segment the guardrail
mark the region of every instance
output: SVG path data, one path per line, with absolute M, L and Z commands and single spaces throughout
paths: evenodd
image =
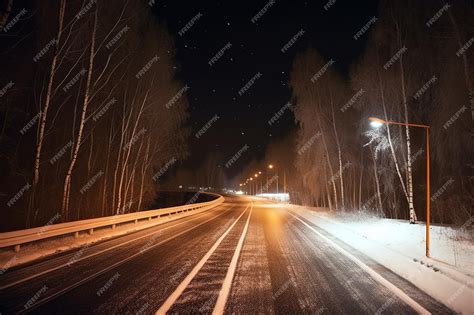
M 95 229 L 109 227 L 115 228 L 118 224 L 133 222 L 138 223 L 138 221 L 146 219 L 150 221 L 154 218 L 159 218 L 179 214 L 184 212 L 202 210 L 198 212 L 207 210 L 216 206 L 224 202 L 224 197 L 216 194 L 211 194 L 218 198 L 212 201 L 165 208 L 154 210 L 150 210 L 127 214 L 110 216 L 106 217 L 69 222 L 49 225 L 27 229 L 14 231 L 10 232 L 0 233 L 0 248 L 13 247 L 15 252 L 19 252 L 21 245 L 51 238 L 73 234 L 77 238 L 80 232 L 87 231 L 92 235 Z

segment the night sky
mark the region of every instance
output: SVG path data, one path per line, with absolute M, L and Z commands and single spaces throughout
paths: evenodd
M 196 169 L 208 153 L 216 151 L 223 165 L 246 143 L 251 147 L 234 166 L 227 170 L 227 176 L 234 176 L 253 158 L 259 158 L 263 156 L 267 144 L 282 137 L 295 127 L 294 118 L 289 110 L 272 126 L 268 126 L 268 120 L 291 99 L 291 92 L 288 86 L 289 74 L 293 57 L 308 47 L 314 47 L 327 59 L 335 60 L 334 67 L 344 74 L 363 51 L 369 33 L 354 41 L 353 36 L 365 23 L 377 14 L 377 1 L 336 1 L 325 11 L 326 1 L 194 1 L 156 1 L 153 8 L 160 22 L 167 26 L 176 39 L 178 70 L 178 78 L 190 88 L 187 93 L 190 106 L 189 124 L 192 128 L 189 157 L 183 166 Z M 197 139 L 193 135 L 216 115 L 220 117 L 201 138 Z M 262 74 L 242 97 L 237 93 L 258 71 Z M 207 63 L 229 42 L 233 45 L 211 66 Z M 305 31 L 284 54 L 281 50 L 301 29 Z M 193 26 L 180 36 L 179 31 L 199 13 Z M 254 23 L 250 20 L 266 6 L 268 10 Z

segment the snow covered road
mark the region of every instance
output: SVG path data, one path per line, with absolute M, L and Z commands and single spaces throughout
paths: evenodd
M 94 244 L 82 249 L 76 249 L 8 270 L 0 279 L 0 314 L 24 312 L 51 314 L 119 314 L 153 314 L 159 310 L 174 313 L 245 313 L 372 314 L 401 313 L 406 314 L 429 313 L 450 314 L 451 310 L 410 283 L 347 244 L 343 243 L 285 206 L 243 197 L 226 197 L 226 203 L 206 212 Z

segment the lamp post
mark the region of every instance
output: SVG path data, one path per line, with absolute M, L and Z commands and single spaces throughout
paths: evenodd
M 278 195 L 278 189 L 279 191 L 278 186 L 279 186 L 278 183 L 278 174 L 276 172 L 275 170 L 276 178 L 276 191 Z M 269 169 L 273 169 L 274 167 L 274 165 L 273 164 L 269 164 L 268 167 Z
M 388 121 L 373 117 L 368 117 L 369 121 L 371 122 L 371 127 L 378 128 L 385 124 L 388 125 L 399 125 L 413 127 L 421 128 L 425 129 L 426 133 L 426 181 L 427 185 L 426 192 L 426 256 L 430 258 L 430 147 L 429 134 L 430 126 L 426 125 Z

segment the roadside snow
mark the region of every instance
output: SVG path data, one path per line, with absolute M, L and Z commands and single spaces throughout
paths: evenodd
M 464 314 L 474 314 L 474 243 L 471 235 L 462 235 L 456 230 L 446 226 L 431 226 L 431 258 L 425 258 L 425 223 L 420 223 L 412 226 L 405 221 L 386 219 L 356 215 L 334 215 L 322 209 L 296 206 L 291 206 L 291 210 L 330 233 L 339 239 L 355 248 L 409 281 L 424 291 L 453 309 Z

